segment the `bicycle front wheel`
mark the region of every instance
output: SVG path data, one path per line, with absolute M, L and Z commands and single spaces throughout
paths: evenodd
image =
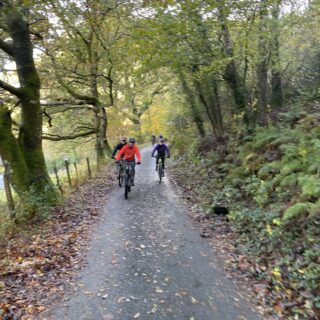
M 123 181 L 124 179 L 122 175 L 121 174 L 120 172 L 118 176 L 119 187 L 122 187 Z
M 125 189 L 125 193 L 124 196 L 125 194 L 125 199 L 129 198 L 128 197 L 128 193 L 130 192 L 129 175 L 127 174 L 126 173 L 124 180 Z

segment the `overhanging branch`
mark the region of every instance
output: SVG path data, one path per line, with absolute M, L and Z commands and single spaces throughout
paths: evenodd
M 2 88 L 7 91 L 13 94 L 19 98 L 23 97 L 22 96 L 22 92 L 21 89 L 15 87 L 1 80 L 0 81 L 0 88 Z
M 78 133 L 78 134 L 71 135 L 67 136 L 63 136 L 50 134 L 46 134 L 42 136 L 42 139 L 54 141 L 71 140 L 73 140 L 81 137 L 85 137 L 89 136 L 93 134 L 96 134 L 96 130 L 90 130 L 90 131 Z
M 0 40 L 0 49 L 1 49 L 6 52 L 6 53 L 12 57 L 14 57 L 14 52 L 13 48 L 11 44 L 1 39 Z

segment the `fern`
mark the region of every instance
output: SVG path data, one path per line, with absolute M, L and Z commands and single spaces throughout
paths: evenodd
M 223 170 L 225 172 L 231 171 L 231 170 L 236 168 L 237 166 L 235 164 L 231 163 L 223 163 L 223 164 L 219 166 L 219 169 Z
M 309 173 L 319 174 L 317 173 L 320 172 L 320 163 L 318 162 L 313 162 L 308 166 L 307 171 Z M 319 158 L 320 160 L 320 157 Z
M 320 215 L 320 199 L 314 204 L 313 204 L 310 210 L 310 217 L 314 217 L 315 216 Z
M 282 175 L 288 175 L 294 172 L 297 172 L 302 170 L 303 168 L 302 162 L 296 159 L 288 163 L 287 163 L 282 167 L 281 172 Z
M 289 143 L 290 144 L 281 145 L 279 148 L 284 155 L 284 158 L 290 160 L 293 158 L 298 158 L 299 148 L 297 144 Z
M 275 140 L 279 137 L 279 133 L 277 132 L 264 132 L 262 133 L 257 135 L 256 140 L 256 142 L 252 145 L 254 150 L 260 149 L 263 146 L 268 144 L 274 140 Z
M 296 218 L 304 214 L 308 214 L 311 209 L 312 205 L 312 204 L 307 202 L 305 203 L 297 203 L 290 207 L 284 212 L 283 219 L 285 221 L 291 219 Z
M 288 134 L 289 135 L 285 134 L 280 136 L 269 144 L 272 144 L 270 145 L 277 146 L 290 143 L 294 138 L 293 136 Z
M 281 178 L 280 185 L 281 186 L 285 187 L 283 186 L 291 187 L 296 186 L 298 182 L 298 175 L 294 173 L 292 174 L 287 176 L 282 179 Z
M 317 176 L 303 176 L 298 179 L 299 185 L 301 187 L 303 196 L 314 196 L 319 197 L 320 195 L 320 182 Z
M 273 168 L 268 164 L 263 165 L 259 170 L 258 173 L 258 177 L 263 179 L 267 179 L 270 174 L 270 172 Z
M 251 160 L 257 157 L 258 155 L 255 153 L 251 153 L 247 155 L 244 159 L 246 163 Z

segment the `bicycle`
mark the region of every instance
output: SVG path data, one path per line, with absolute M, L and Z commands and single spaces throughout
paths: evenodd
M 159 183 L 161 183 L 162 179 L 164 176 L 164 163 L 162 162 L 162 158 L 160 157 L 159 156 L 158 169 Z

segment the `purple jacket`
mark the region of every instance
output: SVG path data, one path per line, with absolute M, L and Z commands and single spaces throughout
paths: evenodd
M 160 156 L 166 156 L 164 155 L 170 156 L 170 152 L 168 146 L 165 144 L 157 144 L 153 150 L 152 154 L 152 158 L 157 150 L 157 155 Z

